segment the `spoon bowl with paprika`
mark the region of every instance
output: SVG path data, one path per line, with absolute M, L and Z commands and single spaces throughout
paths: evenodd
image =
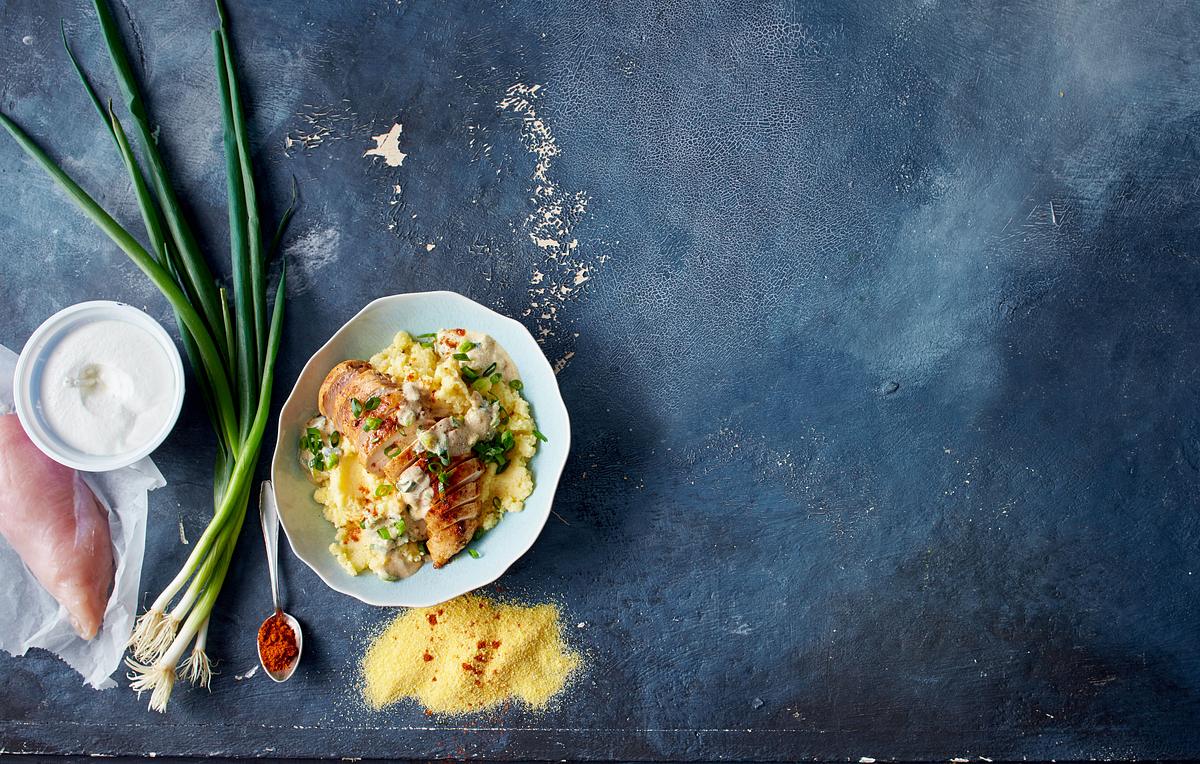
M 298 620 L 282 610 L 279 604 L 277 562 L 279 519 L 271 482 L 264 480 L 260 493 L 260 515 L 266 551 L 274 609 L 273 613 L 264 620 L 258 631 L 257 640 L 260 662 L 267 675 L 275 682 L 283 682 L 290 678 L 298 665 L 303 645 L 303 636 Z

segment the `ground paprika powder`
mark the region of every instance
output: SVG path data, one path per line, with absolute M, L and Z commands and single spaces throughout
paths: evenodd
M 278 612 L 263 623 L 258 633 L 258 646 L 260 655 L 266 670 L 271 673 L 279 673 L 289 668 L 299 653 L 295 633 L 282 613 Z

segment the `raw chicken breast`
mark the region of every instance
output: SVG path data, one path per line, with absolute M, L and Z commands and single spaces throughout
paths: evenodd
M 113 555 L 107 513 L 77 473 L 45 456 L 28 438 L 15 414 L 0 416 L 0 532 L 41 584 L 68 612 L 73 627 L 83 639 L 92 639 L 100 629 L 114 577 Z

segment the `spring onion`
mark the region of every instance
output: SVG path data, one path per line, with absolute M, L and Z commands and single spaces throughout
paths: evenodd
M 390 533 L 387 528 L 380 528 L 376 530 L 379 537 L 385 540 L 390 540 L 391 538 Z
M 477 550 L 473 548 L 469 548 L 468 551 L 469 555 L 474 559 L 480 559 L 481 555 Z
M 389 459 L 393 459 L 400 455 L 403 449 L 397 444 L 393 444 L 384 449 L 384 453 Z
M 379 498 L 384 497 L 392 493 L 394 489 L 393 485 L 385 483 L 381 483 L 376 489 L 374 493 L 375 497 Z
M 456 360 L 462 361 L 466 361 L 470 360 L 469 355 L 463 352 L 453 354 L 452 358 Z
M 548 438 L 542 433 L 538 430 L 534 428 L 533 434 L 537 439 L 543 442 L 547 442 Z
M 351 398 L 351 410 L 354 417 L 360 417 L 364 410 L 362 402 L 355 398 Z
M 363 409 L 366 411 L 373 411 L 380 405 L 381 401 L 380 397 L 376 396 L 373 396 L 366 401 L 363 405 Z
M 464 354 L 468 353 L 470 350 L 476 347 L 476 344 L 468 340 L 463 342 L 460 346 L 460 351 Z
M 367 417 L 364 421 L 362 428 L 365 431 L 369 432 L 378 429 L 382 424 L 383 419 L 375 417 Z
M 523 382 L 519 379 L 511 379 L 508 384 L 512 390 L 517 391 L 521 391 L 523 388 Z
M 198 383 L 200 399 L 217 436 L 213 517 L 178 574 L 138 621 L 129 640 L 132 656 L 127 659 L 132 689 L 151 692 L 150 709 L 164 712 L 178 675 L 207 688 L 213 675 L 206 648 L 210 617 L 228 571 L 247 508 L 269 412 L 274 366 L 280 343 L 285 290 L 282 266 L 272 309 L 268 310 L 267 265 L 291 216 L 292 207 L 282 216 L 270 251 L 265 251 L 242 101 L 224 7 L 217 1 L 219 24 L 212 37 L 222 114 L 229 209 L 232 304 L 213 274 L 175 192 L 156 141 L 157 123 L 149 114 L 117 22 L 107 0 L 94 0 L 96 15 L 141 157 L 137 155 L 110 101 L 107 109 L 73 54 L 64 33 L 63 42 L 81 84 L 104 124 L 131 182 L 146 233 L 149 250 L 109 214 L 9 117 L 0 112 L 0 124 L 66 193 L 71 200 L 142 270 L 168 301 L 178 325 L 182 344 Z M 304 445 L 314 453 L 314 467 L 325 465 L 319 433 L 306 432 Z

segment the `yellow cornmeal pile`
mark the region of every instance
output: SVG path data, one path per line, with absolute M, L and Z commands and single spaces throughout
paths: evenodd
M 378 709 L 405 698 L 414 698 L 432 713 L 455 715 L 492 708 L 509 699 L 518 699 L 536 710 L 544 707 L 559 692 L 580 664 L 580 657 L 569 649 L 562 636 L 558 608 L 551 604 L 528 606 L 500 603 L 479 595 L 466 595 L 431 608 L 410 609 L 397 617 L 371 644 L 362 662 L 363 696 L 370 706 Z

